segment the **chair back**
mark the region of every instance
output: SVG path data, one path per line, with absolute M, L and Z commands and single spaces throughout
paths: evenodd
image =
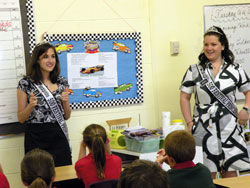
M 118 183 L 118 179 L 112 179 L 108 180 L 105 180 L 93 183 L 88 185 L 87 188 L 117 188 Z

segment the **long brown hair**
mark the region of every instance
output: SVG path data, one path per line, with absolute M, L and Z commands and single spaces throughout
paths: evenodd
M 105 144 L 107 140 L 107 135 L 105 129 L 101 126 L 97 124 L 90 124 L 83 132 L 83 140 L 89 149 L 91 149 L 94 160 L 95 165 L 97 173 L 97 177 L 104 180 L 105 176 L 104 172 L 106 160 L 106 155 Z
M 34 149 L 26 154 L 23 159 L 21 163 L 21 177 L 23 182 L 28 185 L 29 188 L 47 188 L 51 185 L 52 179 L 55 175 L 55 167 L 53 157 L 47 152 L 43 150 L 39 149 Z
M 60 68 L 59 59 L 54 46 L 47 42 L 45 42 L 37 44 L 32 53 L 32 56 L 30 61 L 28 65 L 27 72 L 27 76 L 33 80 L 34 80 L 35 83 L 39 83 L 39 81 L 42 81 L 42 75 L 38 61 L 40 56 L 48 51 L 48 49 L 52 48 L 55 54 L 56 62 L 56 64 L 52 72 L 50 72 L 50 79 L 52 83 L 56 83 L 58 77 L 60 73 Z

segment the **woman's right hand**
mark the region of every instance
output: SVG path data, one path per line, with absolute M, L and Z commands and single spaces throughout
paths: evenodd
M 187 126 L 188 132 L 192 133 L 192 128 L 194 124 L 193 120 L 192 122 L 192 117 L 190 103 L 191 95 L 193 94 L 184 93 L 186 92 L 181 91 L 180 96 L 180 100 L 181 110 Z
M 18 114 L 17 112 L 18 117 L 18 121 L 21 123 L 23 123 L 28 119 L 34 108 L 37 104 L 38 100 L 31 91 L 30 95 L 31 95 L 29 99 L 28 98 L 28 94 L 21 90 L 22 89 L 17 89 L 17 93 L 18 109 Z
M 191 121 L 187 123 L 188 132 L 192 133 L 192 130 L 194 123 L 195 122 Z
M 32 92 L 29 94 L 31 95 L 29 100 L 29 104 L 33 109 L 37 104 L 37 97 L 33 95 L 35 94 Z

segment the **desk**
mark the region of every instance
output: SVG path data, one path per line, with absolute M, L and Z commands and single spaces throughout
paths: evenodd
M 213 182 L 216 184 L 231 188 L 249 188 L 250 186 L 250 176 L 238 176 L 240 177 L 227 178 L 219 179 L 215 179 Z
M 126 167 L 126 164 L 130 163 L 134 160 L 136 159 L 140 159 L 149 160 L 154 162 L 155 161 L 157 156 L 157 152 L 147 153 L 140 153 L 126 150 L 122 149 L 111 149 L 111 150 L 114 155 L 119 155 L 117 156 L 121 157 L 123 163 L 123 167 Z M 202 147 L 198 146 L 196 146 L 196 154 L 194 159 L 194 163 L 199 163 L 197 162 L 203 163 L 203 158 Z M 168 165 L 165 163 L 164 162 L 162 168 L 167 171 L 168 170 L 170 169 L 169 165 Z
M 69 165 L 67 166 L 57 167 L 55 168 L 56 176 L 54 181 L 56 182 L 59 181 L 74 179 L 76 179 L 77 178 L 75 168 L 74 170 L 74 165 Z
M 74 165 L 71 165 L 67 166 L 57 167 L 55 168 L 56 176 L 52 187 L 63 188 L 73 188 L 71 187 L 78 188 L 84 188 L 84 185 L 82 181 L 77 178 L 76 173 L 74 167 Z

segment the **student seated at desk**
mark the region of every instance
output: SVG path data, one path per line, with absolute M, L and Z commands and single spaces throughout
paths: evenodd
M 0 163 L 0 188 L 10 188 L 9 183 L 5 175 L 4 174 Z
M 136 160 L 130 164 L 122 171 L 119 182 L 118 183 L 118 188 L 136 188 L 140 187 L 147 188 L 168 188 L 168 177 L 167 172 L 162 169 L 161 168 L 157 163 L 151 161 L 145 160 Z
M 34 149 L 30 151 L 24 156 L 24 157 L 21 163 L 21 177 L 24 185 L 30 188 L 50 188 L 52 187 L 52 183 L 55 177 L 55 168 L 54 161 L 52 155 L 47 152 L 47 151 L 39 149 Z
M 90 124 L 83 132 L 83 141 L 81 142 L 79 154 L 79 160 L 75 163 L 75 168 L 78 178 L 82 180 L 86 188 L 90 184 L 96 182 L 111 179 L 119 179 L 121 171 L 122 166 L 122 162 L 120 157 L 111 154 L 109 143 L 105 129 L 101 126 L 96 124 Z M 86 157 L 86 147 L 88 148 L 89 153 Z
M 166 138 L 164 142 L 164 149 L 159 150 L 158 154 L 159 154 L 156 161 L 161 164 L 165 162 L 170 165 L 171 169 L 168 172 L 168 181 L 170 188 L 215 188 L 215 185 L 213 183 L 211 173 L 207 167 L 200 163 L 194 164 L 192 160 L 194 159 L 195 153 L 195 141 L 193 136 L 188 132 L 184 130 L 178 130 L 169 134 Z

